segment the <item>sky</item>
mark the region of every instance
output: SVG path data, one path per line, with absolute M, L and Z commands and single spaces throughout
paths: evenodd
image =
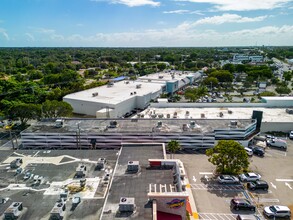
M 293 0 L 0 0 L 0 47 L 194 47 L 257 46 L 293 46 Z

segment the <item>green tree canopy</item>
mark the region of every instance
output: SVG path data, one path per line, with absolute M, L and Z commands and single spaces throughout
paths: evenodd
M 218 70 L 211 72 L 209 75 L 209 77 L 213 77 L 217 78 L 219 82 L 232 82 L 233 80 L 233 74 L 226 70 Z
M 275 90 L 277 93 L 281 95 L 282 94 L 289 94 L 291 91 L 291 89 L 286 86 L 280 86 L 275 89 Z
M 244 170 L 247 170 L 249 166 L 249 162 L 247 153 L 244 148 L 241 144 L 235 141 L 231 140 L 220 140 L 217 145 L 213 148 L 209 149 L 206 151 L 206 155 L 209 157 L 208 160 L 210 162 L 214 165 L 216 165 L 216 169 L 218 173 L 225 174 L 237 174 Z
M 177 151 L 181 150 L 181 147 L 178 141 L 176 140 L 170 140 L 172 141 L 168 142 L 167 149 L 171 154 L 172 160 L 174 157 L 174 153 Z
M 46 118 L 54 118 L 70 116 L 72 113 L 73 109 L 70 104 L 66 103 L 67 102 L 60 101 L 60 102 L 55 100 L 51 101 L 47 100 L 42 105 L 42 116 Z

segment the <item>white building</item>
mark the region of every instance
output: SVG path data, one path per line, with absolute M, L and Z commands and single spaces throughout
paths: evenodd
M 263 56 L 259 55 L 249 55 L 239 54 L 235 54 L 233 57 L 233 62 L 241 62 L 245 61 L 254 62 L 263 62 L 263 58 L 264 60 Z
M 194 80 L 200 77 L 200 73 L 183 72 L 173 71 L 166 71 L 141 77 L 135 81 L 130 81 L 126 80 L 112 83 L 111 84 L 75 93 L 67 95 L 63 98 L 64 101 L 70 104 L 73 108 L 74 113 L 96 116 L 98 118 L 113 118 L 120 117 L 133 110 L 136 108 L 144 109 L 149 105 L 150 101 L 156 99 L 163 93 L 173 93 L 194 82 Z

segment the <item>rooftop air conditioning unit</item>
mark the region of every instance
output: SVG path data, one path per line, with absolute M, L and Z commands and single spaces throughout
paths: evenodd
M 185 115 L 188 116 L 190 115 L 190 112 L 188 111 L 187 110 Z
M 140 161 L 128 161 L 127 168 L 127 172 L 131 172 L 134 173 L 138 172 L 140 167 L 139 162 Z
M 114 121 L 110 121 L 110 125 L 109 128 L 116 128 L 118 125 L 118 123 L 115 119 Z
M 184 131 L 188 131 L 188 127 L 189 128 L 187 124 L 183 124 L 182 129 Z
M 203 113 L 201 113 L 201 118 L 205 118 L 205 114 Z
M 162 121 L 158 121 L 157 123 L 157 127 L 162 127 Z
M 170 118 L 170 114 L 167 114 L 167 118 Z
M 224 113 L 223 115 L 223 112 L 220 112 L 219 115 L 219 117 L 223 117 Z
M 235 128 L 237 127 L 237 121 L 230 121 L 230 127 Z
M 121 199 L 120 197 L 119 207 L 119 211 L 122 212 L 134 212 L 136 208 L 135 201 L 135 199 L 134 198 L 130 198 L 122 197 Z
M 23 209 L 23 207 L 22 202 L 14 202 L 5 210 L 4 215 L 4 219 L 17 219 L 20 215 Z
M 99 158 L 97 163 L 96 168 L 98 170 L 100 170 L 104 168 L 106 163 L 106 159 L 104 158 Z
M 140 89 L 142 86 L 142 84 L 137 84 L 136 87 L 136 89 Z
M 195 121 L 190 121 L 190 127 L 193 128 L 195 127 Z
M 165 116 L 162 114 L 158 114 L 158 118 L 163 118 Z

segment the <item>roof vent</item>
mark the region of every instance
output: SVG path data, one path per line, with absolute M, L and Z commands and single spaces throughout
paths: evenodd
M 98 92 L 94 92 L 96 93 L 92 93 L 92 97 L 94 97 L 98 96 Z
M 174 112 L 173 117 L 173 118 L 177 118 L 177 112 Z
M 136 87 L 136 89 L 140 89 L 142 86 L 142 84 L 137 84 Z

